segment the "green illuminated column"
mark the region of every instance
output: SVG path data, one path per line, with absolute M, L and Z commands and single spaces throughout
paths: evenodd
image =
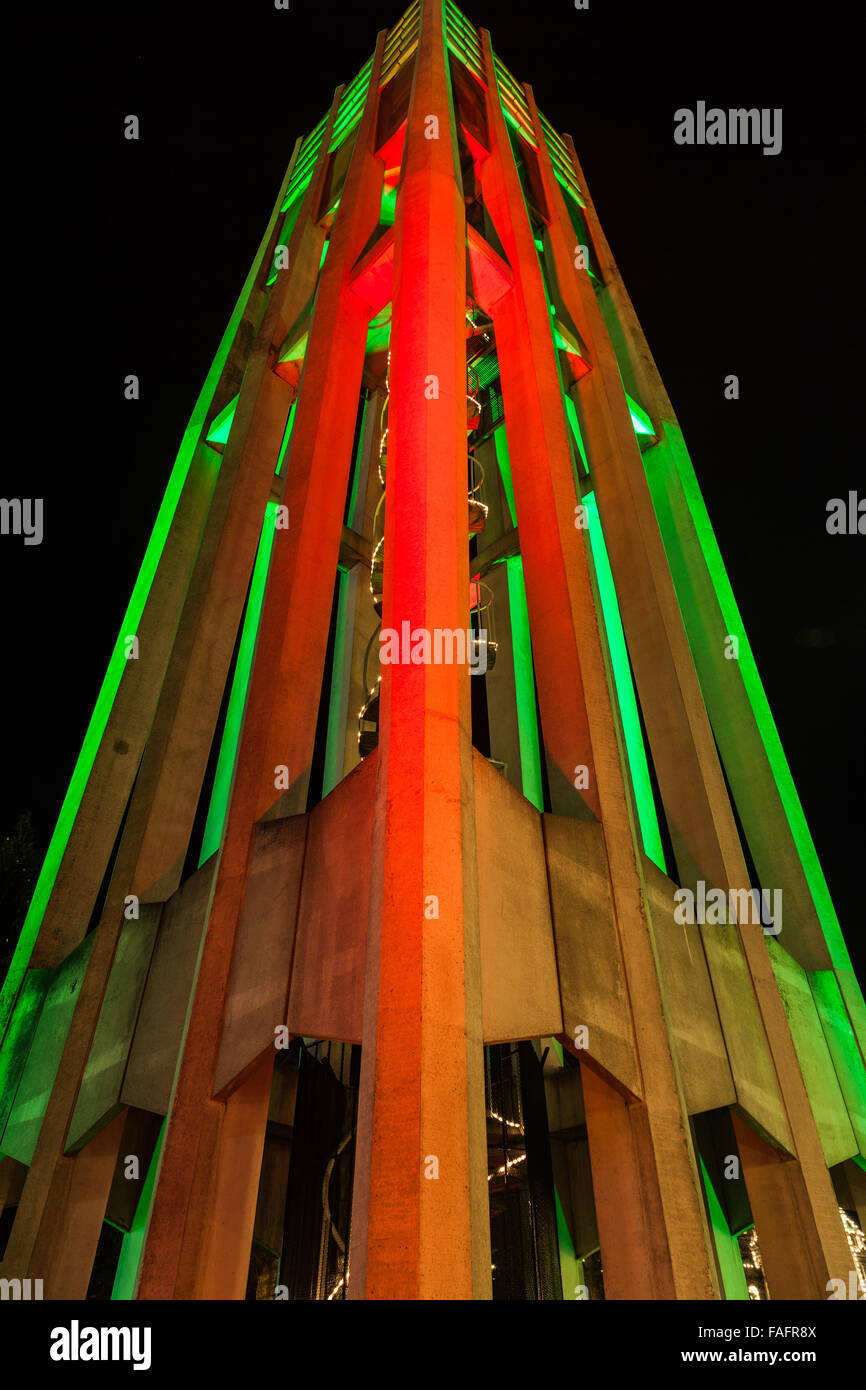
M 602 608 L 602 613 L 616 686 L 619 707 L 644 850 L 648 857 L 665 873 L 666 869 L 634 687 L 614 582 L 594 494 L 584 495 L 593 560 Z
M 234 771 L 241 728 L 274 538 L 278 504 L 274 501 L 268 501 L 255 563 L 239 649 L 199 861 L 200 866 L 218 849 L 222 835 Z
M 167 487 L 56 824 L 0 998 L 0 1039 L 4 1034 L 27 964 L 55 965 L 83 936 L 124 810 L 159 696 L 170 652 L 173 627 L 163 616 L 178 609 L 187 585 L 219 468 L 219 457 L 203 444 L 210 416 L 229 368 L 242 369 L 243 359 L 238 332 L 245 316 L 255 325 L 264 298 L 258 284 L 261 268 L 275 237 L 276 222 L 301 144 L 298 140 L 270 220 L 183 437 Z M 137 634 L 143 647 L 148 638 L 148 660 L 128 661 L 126 637 Z
M 135 1293 L 135 1286 L 162 1148 L 166 1124 L 164 1120 L 160 1130 L 136 1210 L 131 1229 L 124 1236 L 111 1296 L 112 1301 L 133 1300 Z
M 349 595 L 351 575 L 341 566 L 338 570 L 338 609 L 336 619 L 335 641 L 332 667 L 323 788 L 323 795 L 327 795 L 343 777 L 348 703 L 348 686 L 349 668 L 347 652 L 352 628 Z
M 862 1052 L 866 1056 L 866 1012 L 834 908 L 681 431 L 598 218 L 571 141 L 565 137 L 585 200 L 585 215 L 602 272 L 603 287 L 597 299 L 612 340 L 624 386 L 643 402 L 648 426 L 659 441 L 644 452 L 643 463 L 700 686 L 752 855 L 763 885 L 784 886 L 788 927 L 796 956 L 806 969 L 834 968 Z M 728 636 L 739 639 L 738 659 L 725 659 Z
M 544 810 L 543 799 L 535 689 L 528 612 L 522 559 L 520 555 L 510 557 L 506 560 L 519 741 L 523 794 L 540 811 Z
M 726 1300 L 750 1300 L 737 1238 L 730 1230 L 723 1210 L 703 1160 L 699 1159 L 702 1177 L 707 1198 L 712 1232 L 716 1248 Z

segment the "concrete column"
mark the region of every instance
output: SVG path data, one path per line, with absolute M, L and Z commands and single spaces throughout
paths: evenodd
M 45 1242 L 32 1266 L 33 1277 L 44 1279 L 44 1298 L 52 1300 L 85 1300 L 95 1254 L 118 1158 L 126 1117 L 124 1109 L 76 1155 L 60 1160 L 68 1185 L 62 1218 L 53 1230 L 51 1242 Z
M 866 1009 L 783 751 L 769 715 L 769 709 L 726 576 L 709 568 L 715 547 L 682 432 L 594 208 L 594 204 L 570 140 L 566 136 L 586 205 L 584 215 L 604 284 L 597 298 L 627 388 L 652 417 L 658 440 L 642 456 L 701 688 L 744 829 L 762 884 L 784 884 L 787 947 L 805 969 L 821 969 L 820 960 L 832 960 L 861 1048 L 866 1048 Z M 740 660 L 725 659 L 725 640 L 729 631 L 740 638 Z
M 240 1268 L 246 1273 L 255 1204 L 245 1206 L 242 1222 L 228 1215 L 235 1191 L 256 1191 L 268 1107 L 245 1104 L 246 1141 L 226 1169 L 226 1145 L 232 1143 L 232 1124 L 211 1099 L 234 946 L 244 900 L 254 824 L 277 798 L 274 775 L 281 764 L 289 768 L 291 782 L 308 773 L 312 755 L 358 401 L 370 308 L 347 288 L 350 270 L 378 221 L 384 167 L 373 155 L 378 81 L 385 36 L 380 34 L 365 108 L 318 290 L 297 409 L 283 501 L 289 507 L 290 529 L 277 531 L 229 812 L 205 943 L 143 1257 L 139 1293 L 141 1298 L 238 1296 Z M 199 1237 L 204 1229 L 219 1233 L 219 1268 Z M 328 150 L 330 124 L 321 147 Z
M 589 768 L 590 786 L 582 795 L 602 822 L 621 956 L 638 1048 L 638 1072 L 643 1104 L 634 1115 L 614 1115 L 610 1104 L 598 1107 L 592 1173 L 597 1202 L 607 1215 L 601 1256 L 620 1260 L 619 1297 L 713 1298 L 716 1293 L 714 1263 L 669 1024 L 638 845 L 636 825 L 617 735 L 595 611 L 583 531 L 574 528 L 577 495 L 547 301 L 531 230 L 497 92 L 489 36 L 481 31 L 488 81 L 487 111 L 491 154 L 481 167 L 484 196 L 514 274 L 514 285 L 492 304 L 542 721 L 549 752 L 564 775 L 581 762 Z M 642 1194 L 641 1227 L 634 1225 L 621 1198 L 622 1187 Z M 651 1294 L 639 1267 L 648 1247 L 654 1251 Z M 638 1137 L 622 1147 L 623 1125 L 638 1126 Z
M 349 1291 L 355 1299 L 458 1299 L 491 1297 L 481 994 L 468 666 L 386 665 L 383 675 Z M 441 0 L 425 0 L 395 224 L 395 273 L 384 570 L 383 628 L 467 629 L 469 580 L 466 465 L 465 274 L 465 213 L 456 162 Z M 428 137 L 434 115 L 439 122 L 438 139 Z
M 663 1224 L 654 1216 L 662 1201 L 646 1106 L 632 1103 L 605 1078 L 585 1064 L 580 1065 L 596 1212 L 601 1249 L 606 1300 L 629 1299 L 672 1299 L 707 1296 L 700 1288 L 693 1293 L 675 1285 Z
M 551 164 L 531 90 L 525 89 L 539 146 L 539 166 L 551 220 L 546 243 L 560 294 L 589 353 L 592 369 L 578 381 L 578 402 L 593 481 L 611 561 L 627 641 L 682 883 L 691 887 L 700 879 L 723 890 L 747 888 L 750 882 L 713 737 L 612 346 L 586 270 L 574 268 L 574 233 Z M 717 932 L 735 933 L 746 963 L 810 1203 L 815 1232 L 826 1263 L 825 1281 L 847 1265 L 848 1251 L 820 1141 L 763 934 L 759 927 L 703 927 L 702 934 L 711 974 L 724 972 Z M 735 1014 L 723 1027 L 739 1028 L 740 1018 Z
M 185 1264 L 195 1296 L 204 1299 L 245 1299 L 249 1260 L 243 1258 L 243 1250 L 248 1254 L 254 1226 L 275 1056 L 271 1048 L 223 1105 L 209 1102 L 219 1123 L 218 1143 L 215 1148 L 215 1170 L 212 1205 L 209 1209 L 195 1208 L 203 1221 L 201 1236 L 207 1247 L 204 1259 L 189 1240 L 185 1248 Z M 195 1278 L 198 1263 L 202 1268 L 200 1278 Z M 182 1297 L 184 1285 L 180 1283 L 177 1293 Z
M 234 513 L 240 512 L 239 537 L 225 521 L 239 479 L 254 487 L 256 472 L 272 473 L 281 439 L 273 405 L 276 392 L 290 389 L 265 369 L 274 343 L 271 334 L 284 336 L 286 307 L 310 290 L 303 280 L 304 257 L 298 256 L 301 275 L 289 275 L 284 291 L 278 285 L 250 355 L 249 381 L 220 470 L 219 501 L 209 516 L 203 541 L 196 533 L 196 565 L 189 593 L 188 571 L 182 589 L 159 595 L 159 604 L 146 608 L 147 628 L 141 627 L 140 660 L 129 665 L 146 669 L 156 663 L 162 688 L 155 718 L 149 715 L 134 756 L 136 765 L 145 736 L 147 741 L 95 941 L 21 1201 L 6 1258 L 26 1268 L 40 1260 L 40 1252 L 66 1214 L 70 1191 L 68 1172 L 78 1159 L 62 1153 L 123 921 L 124 900 L 131 891 L 143 896 L 154 875 L 176 885 L 181 831 L 185 848 L 193 822 L 204 763 L 196 768 L 193 755 L 203 736 L 209 749 L 216 713 L 207 728 L 190 690 L 201 691 L 201 671 L 216 682 L 207 644 L 215 625 L 223 627 L 217 647 L 223 651 L 229 630 L 229 656 L 257 544 L 246 501 L 235 502 Z M 310 252 L 308 223 L 326 160 L 322 152 L 306 198 L 298 241 L 315 271 L 319 256 Z M 291 171 L 291 166 L 250 280 L 255 282 L 276 231 L 276 221 Z M 147 634 L 174 646 L 167 676 L 151 650 Z M 175 776 L 172 811 L 167 812 L 164 794 L 166 769 Z M 272 427 L 271 455 L 262 453 L 261 423 Z M 207 469 L 215 468 L 206 446 L 200 443 L 196 455 Z M 253 423 L 254 404 L 262 397 L 264 421 Z M 183 719 L 178 720 L 178 701 L 186 694 Z M 235 627 L 231 628 L 232 594 L 235 598 Z M 166 859 L 154 855 L 154 839 Z M 106 738 L 113 728 L 114 710 Z
M 157 706 L 177 625 L 213 494 L 217 460 L 203 441 L 208 421 L 244 365 L 261 309 L 263 269 L 276 238 L 279 214 L 301 142 L 297 143 L 267 228 L 182 441 L 172 480 L 187 473 L 137 630 L 143 659 L 127 662 L 78 807 L 65 805 L 40 876 L 40 886 L 55 873 L 41 921 L 37 915 L 38 889 L 0 997 L 0 1040 L 27 964 L 55 966 L 83 937 L 110 855 Z M 75 818 L 65 840 L 63 828 L 65 814 Z M 87 741 L 68 794 L 72 797 Z
M 827 1300 L 828 1269 L 800 1165 L 765 1142 L 748 1123 L 732 1111 L 732 1116 L 742 1170 L 756 1227 L 763 1265 L 772 1300 Z M 847 1269 L 837 1268 L 832 1273 L 844 1279 L 847 1289 Z

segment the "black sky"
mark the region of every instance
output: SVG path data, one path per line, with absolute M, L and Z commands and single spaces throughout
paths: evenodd
M 572 134 L 605 229 L 680 421 L 850 948 L 864 970 L 859 874 L 864 848 L 862 743 L 865 537 L 826 535 L 826 502 L 866 486 L 861 454 L 860 310 L 862 198 L 860 77 L 853 5 L 643 3 L 594 0 L 580 13 L 569 0 L 515 4 L 470 0 L 463 6 L 519 80 L 532 82 L 540 106 L 556 128 Z M 404 8 L 398 2 L 328 5 L 297 0 L 283 13 L 269 0 L 199 4 L 92 6 L 86 16 L 41 9 L 12 25 L 7 70 L 22 77 L 7 115 L 6 224 L 16 252 L 7 256 L 7 405 L 1 494 L 45 499 L 45 539 L 38 548 L 0 538 L 5 708 L 0 832 L 30 809 L 40 844 L 46 846 L 183 431 L 269 215 L 296 137 L 323 116 L 336 85 L 351 79 Z M 685 149 L 673 143 L 674 110 L 702 100 L 711 105 L 783 108 L 783 150 L 776 158 L 750 147 Z M 142 378 L 141 402 L 123 401 L 123 378 L 132 371 Z M 722 381 L 731 372 L 740 378 L 741 400 L 725 402 Z M 123 117 L 140 116 L 141 141 L 123 140 Z

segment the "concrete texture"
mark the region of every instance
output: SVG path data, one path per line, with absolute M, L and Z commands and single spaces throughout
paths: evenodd
M 383 676 L 361 1075 L 354 1184 L 350 1299 L 454 1299 L 490 1296 L 490 1243 L 483 1077 L 483 1031 L 469 679 L 467 667 L 392 665 Z M 465 324 L 466 306 L 465 208 L 456 175 L 441 5 L 425 0 L 396 212 L 383 611 L 383 627 L 397 627 L 404 618 L 429 630 L 463 628 L 468 604 Z M 442 125 L 440 140 L 425 139 L 425 119 L 437 111 Z M 424 394 L 430 373 L 438 376 L 438 400 Z M 439 1161 L 436 1181 L 424 1172 L 430 1156 Z
M 674 1039 L 689 1115 L 734 1104 L 736 1093 L 703 949 L 696 927 L 678 924 L 674 918 L 674 894 L 677 886 L 644 855 L 643 868 L 668 1017 Z
M 214 1095 L 219 1093 L 275 1042 L 275 1029 L 284 1023 L 298 909 L 307 825 L 307 817 L 291 817 L 258 825 L 256 829 L 243 910 L 237 936 L 214 1083 Z
M 363 1030 L 364 968 L 369 911 L 371 846 L 377 757 L 371 755 L 335 788 L 310 814 L 291 987 L 287 1019 L 291 1034 L 360 1043 Z
M 186 881 L 164 908 L 152 961 L 143 996 L 121 1091 L 121 1103 L 163 1115 L 167 1114 L 182 1040 L 190 994 L 194 984 L 200 946 L 216 869 L 215 856 Z
M 788 1020 L 828 1168 L 858 1154 L 858 1145 L 805 971 L 777 940 L 771 939 L 768 943 L 773 968 Z
M 252 852 L 254 826 L 274 800 L 274 768 L 285 764 L 294 780 L 311 765 L 334 578 L 340 546 L 367 327 L 367 309 L 348 289 L 348 272 L 378 221 L 384 166 L 371 155 L 375 103 L 370 102 L 362 118 L 344 192 L 318 288 L 316 316 L 309 339 L 283 498 L 291 516 L 291 528 L 276 533 L 232 794 L 195 994 L 192 1002 L 140 1276 L 141 1298 L 238 1296 L 237 1268 L 248 1259 L 267 1113 L 260 1104 L 259 1072 L 274 1063 L 273 1050 L 225 1102 L 211 1102 L 219 1058 L 221 1030 Z M 342 89 L 337 90 L 293 238 L 325 236 L 314 220 Z M 266 313 L 258 345 L 273 360 L 296 312 L 285 323 L 280 320 L 281 292 L 273 314 Z M 204 1237 L 208 1228 L 221 1230 L 218 1261 Z M 375 92 L 385 35 L 380 36 L 369 90 Z M 243 1144 L 234 1137 L 232 1114 L 242 1118 Z M 233 1204 L 233 1190 L 244 1194 L 238 1213 Z M 342 332 L 333 334 L 338 313 Z
M 721 924 L 690 928 L 699 935 L 704 950 L 737 1095 L 738 1105 L 763 1134 L 790 1152 L 793 1142 L 780 1096 L 764 1029 L 735 926 Z M 760 933 L 759 925 L 744 929 Z
M 67 1138 L 66 1152 L 72 1152 L 84 1146 L 122 1107 L 120 1093 L 136 1021 L 162 910 L 160 906 L 142 905 L 139 919 L 127 921 L 121 933 Z
M 576 1026 L 588 1028 L 588 1054 L 636 1097 L 642 1094 L 633 1029 L 617 934 L 601 827 L 586 821 L 545 814 L 543 821 L 563 1018 L 563 1031 L 574 1042 Z
M 85 937 L 64 962 L 58 966 L 46 994 L 27 1060 L 0 1143 L 0 1149 L 4 1154 L 29 1165 L 33 1158 L 46 1109 L 52 1090 L 94 942 L 92 934 Z
M 30 1050 L 46 994 L 54 977 L 53 970 L 31 970 L 25 975 L 0 1052 L 0 1139 L 3 1133 Z
M 484 1042 L 496 1043 L 561 1033 L 563 1026 L 558 984 L 544 842 L 539 812 L 475 749 L 474 771 Z

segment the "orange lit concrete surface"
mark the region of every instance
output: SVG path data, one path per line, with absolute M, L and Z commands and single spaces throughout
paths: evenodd
M 32 940 L 22 938 L 4 994 L 0 1059 L 0 1203 L 4 1278 L 42 1278 L 45 1299 L 739 1299 L 820 1299 L 861 1267 L 866 1139 L 863 1003 L 781 752 L 766 734 L 762 689 L 723 656 L 729 605 L 679 427 L 596 216 L 571 140 L 555 132 L 473 23 L 448 0 L 416 0 L 294 153 L 254 265 L 185 441 L 189 465 L 138 627 L 140 658 L 127 664 Z M 784 890 L 785 926 L 682 918 L 682 893 L 748 890 L 750 861 L 764 886 Z M 378 662 L 377 630 L 466 636 L 464 658 Z

